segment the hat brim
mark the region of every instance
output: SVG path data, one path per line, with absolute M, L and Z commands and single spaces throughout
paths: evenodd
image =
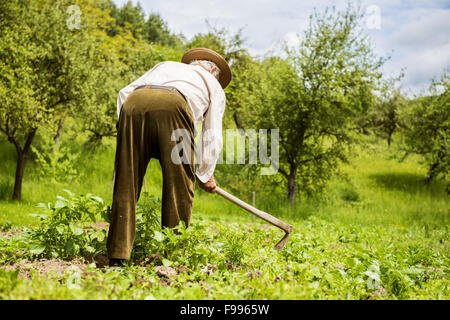
M 186 52 L 183 56 L 181 62 L 188 64 L 195 60 L 206 60 L 214 62 L 219 68 L 221 72 L 218 80 L 221 85 L 223 89 L 230 83 L 232 77 L 230 68 L 228 64 L 224 58 L 213 50 L 206 48 L 195 48 Z

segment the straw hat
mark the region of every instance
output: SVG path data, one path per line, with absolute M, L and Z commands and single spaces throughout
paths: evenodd
M 207 60 L 215 63 L 219 68 L 221 70 L 220 75 L 218 80 L 221 85 L 223 89 L 228 85 L 232 77 L 230 68 L 228 64 L 224 58 L 213 50 L 205 48 L 195 48 L 186 52 L 183 56 L 181 62 L 188 64 L 195 60 Z

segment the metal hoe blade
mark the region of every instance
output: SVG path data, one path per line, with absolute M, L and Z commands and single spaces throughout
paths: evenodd
M 279 250 L 283 249 L 287 242 L 289 238 L 290 234 L 292 231 L 293 227 L 291 225 L 290 227 L 290 231 L 285 233 L 284 237 L 276 244 L 274 248 L 277 250 Z

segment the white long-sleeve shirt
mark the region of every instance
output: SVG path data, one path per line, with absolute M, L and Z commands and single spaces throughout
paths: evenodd
M 137 87 L 143 85 L 161 85 L 174 87 L 184 95 L 188 104 L 192 111 L 195 127 L 203 121 L 201 140 L 197 143 L 197 150 L 200 150 L 200 160 L 197 167 L 196 174 L 199 180 L 205 183 L 213 175 L 218 158 L 223 145 L 222 136 L 222 119 L 225 109 L 225 94 L 218 80 L 201 66 L 169 61 L 159 63 L 139 78 L 124 88 L 120 90 L 117 101 L 117 108 L 118 116 L 120 116 L 121 107 L 127 97 Z

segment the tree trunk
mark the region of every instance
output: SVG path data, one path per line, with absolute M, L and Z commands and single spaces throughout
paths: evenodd
M 21 200 L 22 194 L 22 187 L 23 177 L 25 165 L 26 155 L 22 152 L 18 152 L 17 157 L 18 155 L 17 160 L 15 177 L 15 181 L 13 195 L 13 199 L 16 200 Z
M 238 116 L 236 110 L 233 115 L 233 118 L 237 128 L 241 130 L 243 130 L 243 128 L 240 121 L 239 122 Z
M 431 183 L 437 175 L 436 169 L 438 168 L 440 162 L 439 161 L 439 157 L 430 167 L 428 171 L 427 177 L 425 181 L 426 181 L 427 184 L 431 184 Z
M 388 143 L 388 147 L 389 147 L 391 146 L 393 131 L 389 131 L 391 132 L 388 132 L 387 143 Z
M 58 124 L 58 128 L 56 133 L 54 137 L 54 140 L 55 144 L 53 150 L 53 152 L 57 150 L 59 146 L 60 140 L 63 130 L 63 125 L 65 120 L 65 116 L 62 116 L 59 121 Z
M 287 196 L 291 206 L 293 206 L 295 202 L 296 190 L 296 184 L 295 182 L 297 170 L 296 166 L 292 165 L 290 167 L 290 172 L 288 178 L 288 189 Z
M 15 177 L 15 181 L 13 193 L 13 200 L 21 200 L 22 196 L 22 185 L 25 166 L 27 156 L 32 142 L 36 133 L 36 129 L 34 129 L 28 133 L 26 137 L 25 145 L 22 149 L 17 141 L 13 139 L 17 154 L 17 163 Z

